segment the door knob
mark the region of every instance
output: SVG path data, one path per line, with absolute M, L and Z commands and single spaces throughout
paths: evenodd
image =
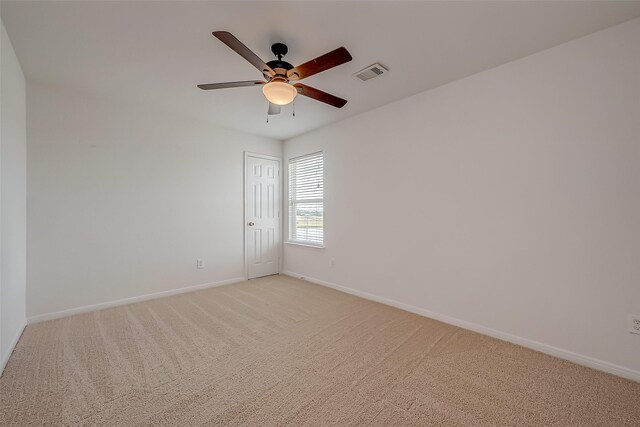
M 255 225 L 254 222 L 250 222 L 249 221 L 248 226 L 254 226 Z

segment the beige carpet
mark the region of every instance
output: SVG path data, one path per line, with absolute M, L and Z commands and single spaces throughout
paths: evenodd
M 640 384 L 602 373 L 497 340 L 333 290 L 286 277 L 276 276 L 27 326 L 0 381 L 0 425 L 180 425 L 465 425 L 599 425 L 603 426 L 640 425 Z

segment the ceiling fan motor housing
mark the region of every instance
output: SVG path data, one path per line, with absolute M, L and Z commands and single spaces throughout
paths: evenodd
M 293 65 L 285 61 L 279 60 L 273 60 L 266 63 L 270 67 L 279 74 L 277 69 L 285 70 L 283 74 L 287 75 L 285 74 L 287 73 L 285 72 L 295 67 Z
M 287 75 L 287 71 L 295 67 L 291 64 L 281 59 L 288 53 L 288 49 L 286 45 L 282 43 L 276 43 L 271 46 L 272 53 L 279 59 L 267 62 L 267 65 L 276 73 L 276 77 L 282 77 L 286 79 Z M 269 79 L 269 77 L 265 72 L 265 76 Z

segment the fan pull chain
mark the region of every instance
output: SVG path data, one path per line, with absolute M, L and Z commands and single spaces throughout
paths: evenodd
M 266 123 L 269 123 L 269 110 L 270 104 L 269 106 L 269 101 L 267 101 L 267 108 Z
M 292 104 L 293 116 L 294 118 L 295 116 L 295 98 Z

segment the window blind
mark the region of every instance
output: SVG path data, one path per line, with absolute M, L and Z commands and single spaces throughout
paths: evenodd
M 324 241 L 323 222 L 324 212 L 323 193 L 323 152 L 318 152 L 289 160 L 289 241 L 318 246 L 322 246 Z

